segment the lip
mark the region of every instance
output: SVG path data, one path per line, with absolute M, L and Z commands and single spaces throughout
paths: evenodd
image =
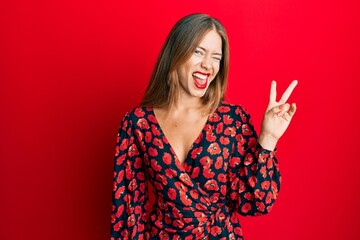
M 194 76 L 193 75 L 194 80 L 194 84 L 197 88 L 202 89 L 202 90 L 206 88 L 208 84 L 208 80 L 210 75 L 210 73 L 205 73 L 198 71 L 197 71 L 192 74 L 194 74 L 198 73 L 197 74 L 205 75 L 207 76 L 205 80 L 205 83 L 202 84 L 197 81 L 196 79 L 199 79 L 197 78 Z

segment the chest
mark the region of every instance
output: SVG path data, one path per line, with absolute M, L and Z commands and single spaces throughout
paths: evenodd
M 167 140 L 171 146 L 180 162 L 183 163 L 187 156 L 189 151 L 192 147 L 197 138 L 199 137 L 207 121 L 208 117 L 203 117 L 179 116 L 177 117 L 170 117 L 166 119 L 158 118 L 159 124 Z

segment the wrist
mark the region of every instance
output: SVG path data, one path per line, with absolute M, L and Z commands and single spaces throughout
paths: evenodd
M 278 139 L 274 137 L 270 134 L 265 134 L 261 133 L 258 139 L 258 143 L 262 146 L 262 148 L 272 151 L 274 150 L 278 141 Z

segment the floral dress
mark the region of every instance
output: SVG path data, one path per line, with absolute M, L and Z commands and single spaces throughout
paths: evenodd
M 217 108 L 208 118 L 204 128 L 191 147 L 183 164 L 179 160 L 160 127 L 152 108 L 136 108 L 126 114 L 121 122 L 117 140 L 114 168 L 114 178 L 111 226 L 111 239 L 151 239 L 155 240 L 180 239 L 190 240 L 201 239 L 243 239 L 242 230 L 236 212 L 242 215 L 263 215 L 270 211 L 272 207 L 280 189 L 280 175 L 275 152 L 264 149 L 257 143 L 257 135 L 247 112 L 242 107 L 223 102 Z M 147 184 L 152 184 L 156 200 L 147 217 L 147 209 L 149 204 Z

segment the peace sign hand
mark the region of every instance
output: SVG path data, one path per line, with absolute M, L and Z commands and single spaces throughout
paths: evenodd
M 264 148 L 272 151 L 275 147 L 277 142 L 289 126 L 290 122 L 296 111 L 296 104 L 294 103 L 290 104 L 286 102 L 290 96 L 297 84 L 297 80 L 293 80 L 281 97 L 281 98 L 277 103 L 276 98 L 277 93 L 276 90 L 276 81 L 273 80 L 271 84 L 269 104 L 268 105 L 263 118 L 261 129 L 261 133 L 258 140 L 259 144 Z

